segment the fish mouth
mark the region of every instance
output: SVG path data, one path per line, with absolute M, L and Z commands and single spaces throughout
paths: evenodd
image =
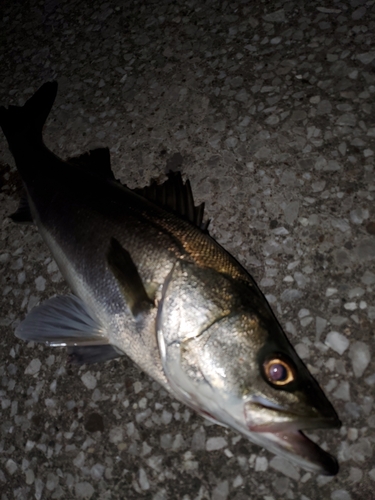
M 248 429 L 252 434 L 257 436 L 259 442 L 269 449 L 284 456 L 298 465 L 317 473 L 330 476 L 338 474 L 339 466 L 336 458 L 324 450 L 304 434 L 302 430 L 325 428 L 338 428 L 342 425 L 337 415 L 323 416 L 314 412 L 310 415 L 303 415 L 284 410 L 276 405 L 267 405 L 260 403 L 248 402 L 245 406 L 245 418 Z

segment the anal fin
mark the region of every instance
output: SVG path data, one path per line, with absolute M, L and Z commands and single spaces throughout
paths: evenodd
M 111 344 L 106 345 L 82 346 L 72 346 L 67 348 L 68 356 L 68 363 L 78 365 L 87 364 L 102 363 L 119 357 L 124 356 L 124 353 Z

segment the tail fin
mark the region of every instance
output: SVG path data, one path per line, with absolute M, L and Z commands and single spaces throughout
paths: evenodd
M 14 150 L 17 145 L 22 145 L 28 142 L 42 141 L 42 129 L 45 122 L 54 102 L 57 91 L 57 82 L 47 82 L 39 88 L 39 89 L 22 107 L 10 105 L 8 109 L 4 107 L 0 107 L 0 125 L 8 141 L 10 149 L 14 154 Z

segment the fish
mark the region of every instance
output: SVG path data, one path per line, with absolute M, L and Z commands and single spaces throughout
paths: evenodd
M 175 398 L 216 424 L 233 429 L 252 442 L 316 474 L 335 475 L 339 469 L 337 459 L 308 438 L 303 431 L 340 428 L 341 423 L 334 408 L 289 341 L 265 297 L 248 271 L 210 235 L 204 219 L 204 204 L 196 206 L 189 181 L 184 182 L 180 173 L 170 172 L 162 185 L 154 182 L 143 188 L 131 189 L 114 178 L 108 148 L 98 148 L 65 161 L 56 156 L 43 142 L 42 130 L 57 95 L 57 82 L 47 82 L 22 106 L 0 107 L 0 123 L 24 186 L 25 194 L 16 213 L 10 217 L 17 223 L 30 222 L 36 225 L 71 290 L 71 294 L 55 296 L 35 307 L 16 328 L 15 335 L 20 339 L 42 343 L 48 346 L 66 346 L 70 360 L 79 364 L 102 362 L 126 355 Z

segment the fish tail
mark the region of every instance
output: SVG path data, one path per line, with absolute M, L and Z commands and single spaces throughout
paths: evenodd
M 18 148 L 24 146 L 28 143 L 42 142 L 42 129 L 54 102 L 57 91 L 57 82 L 47 82 L 22 106 L 9 106 L 7 110 L 5 107 L 0 107 L 0 125 L 7 139 L 11 151 L 14 155 Z

